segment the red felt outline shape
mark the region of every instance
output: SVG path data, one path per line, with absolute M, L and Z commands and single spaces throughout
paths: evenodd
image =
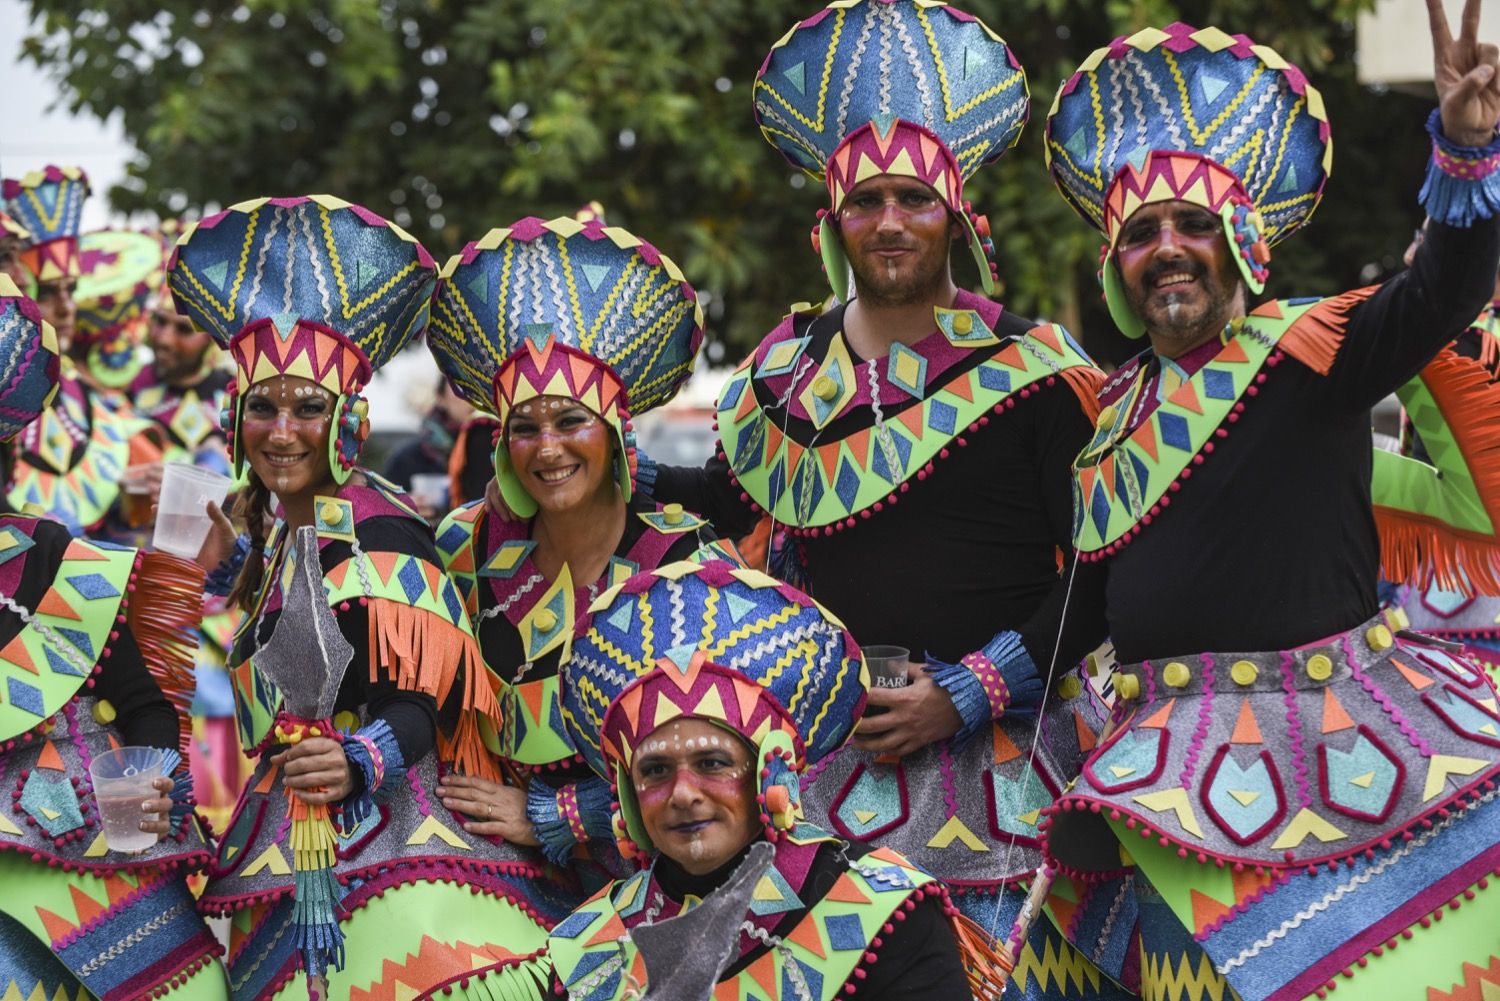
M 1100 760 L 1128 734 L 1135 733 L 1144 728 L 1137 726 L 1125 727 L 1104 745 L 1085 763 L 1083 770 L 1090 783 L 1102 793 L 1107 795 L 1121 793 L 1152 784 L 1157 781 L 1164 769 L 1170 734 L 1166 729 L 1155 730 L 1159 734 L 1156 763 L 1149 773 L 1142 777 L 1121 783 L 1112 784 L 1101 781 L 1095 772 L 1093 766 L 1096 761 Z M 1137 718 L 1144 713 L 1146 707 L 1137 712 Z
M 1320 794 L 1325 805 L 1341 814 L 1358 820 L 1380 823 L 1385 821 L 1397 806 L 1406 778 L 1406 770 L 1404 764 L 1376 734 L 1363 724 L 1359 724 L 1356 731 L 1378 749 L 1397 768 L 1396 780 L 1383 810 L 1378 814 L 1371 814 L 1340 805 L 1330 796 L 1327 760 L 1327 741 L 1320 741 L 1318 745 L 1318 762 Z
M 1286 795 L 1275 762 L 1268 751 L 1263 749 L 1257 756 L 1266 766 L 1267 774 L 1277 798 L 1277 810 L 1269 820 L 1246 836 L 1239 835 L 1220 814 L 1212 804 L 1210 794 L 1223 758 L 1230 752 L 1230 743 L 1222 743 L 1212 760 L 1199 787 L 1201 802 L 1208 814 L 1228 837 L 1241 846 L 1247 846 L 1257 842 L 1279 825 L 1287 814 Z
M 1420 699 L 1456 733 L 1464 738 L 1495 747 L 1500 747 L 1500 739 L 1462 729 L 1433 697 L 1431 692 L 1423 692 Z M 1443 684 L 1443 690 L 1451 693 L 1469 704 L 1478 711 L 1493 720 L 1500 730 L 1500 718 L 1486 707 L 1469 697 L 1467 693 L 1449 684 Z
M 905 824 L 909 818 L 909 803 L 903 763 L 898 762 L 893 766 L 885 766 L 895 768 L 901 807 L 898 817 L 891 822 L 865 834 L 857 834 L 848 829 L 839 817 L 838 812 L 861 775 L 865 772 L 869 763 L 862 760 L 850 774 L 830 803 L 828 814 L 829 822 L 841 836 L 858 841 L 868 841 L 881 836 Z
M 1483 668 L 1472 664 L 1468 665 L 1472 677 L 1467 681 L 1436 660 L 1429 657 L 1421 646 L 1403 644 L 1403 648 L 1421 661 L 1423 665 L 1442 674 L 1446 677 L 1470 689 L 1480 688 L 1484 685 L 1485 673 Z M 1447 651 L 1441 651 L 1454 659 L 1467 660 Z
M 225 829 L 224 838 L 233 830 L 250 804 L 250 795 L 259 799 L 259 805 L 257 814 L 252 822 L 250 833 L 244 844 L 245 850 L 254 844 L 264 821 L 265 810 L 269 802 L 269 795 L 264 796 L 252 792 L 245 798 L 241 799 Z M 217 865 L 222 852 L 223 838 L 221 838 L 219 846 L 206 870 L 209 878 L 214 879 L 229 875 L 237 869 L 242 861 L 242 857 L 222 868 Z

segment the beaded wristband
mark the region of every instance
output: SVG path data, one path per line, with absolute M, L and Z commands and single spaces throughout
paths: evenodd
M 1466 228 L 1478 220 L 1492 218 L 1500 208 L 1500 138 L 1492 137 L 1490 143 L 1481 147 L 1460 146 L 1448 139 L 1442 132 L 1440 112 L 1435 109 L 1428 118 L 1427 130 L 1433 141 L 1432 156 L 1419 198 L 1429 217 L 1447 225 Z

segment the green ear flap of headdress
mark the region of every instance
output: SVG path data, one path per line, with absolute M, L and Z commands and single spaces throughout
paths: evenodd
M 335 420 L 330 430 L 328 441 L 330 470 L 335 483 L 341 485 L 348 481 L 356 467 L 363 444 L 369 433 L 368 404 L 360 394 L 356 393 L 339 394 L 334 407 Z
M 1145 328 L 1143 323 L 1130 307 L 1124 291 L 1124 285 L 1112 253 L 1105 261 L 1101 269 L 1101 279 L 1108 310 L 1118 329 L 1128 338 L 1139 339 L 1145 336 Z

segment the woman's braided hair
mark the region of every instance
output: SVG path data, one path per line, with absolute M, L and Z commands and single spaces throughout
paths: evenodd
M 253 614 L 255 601 L 259 593 L 265 575 L 266 523 L 270 508 L 271 491 L 258 476 L 252 470 L 248 474 L 249 485 L 239 496 L 235 511 L 236 517 L 244 521 L 250 544 L 250 549 L 228 597 L 229 604 L 240 608 L 248 614 Z

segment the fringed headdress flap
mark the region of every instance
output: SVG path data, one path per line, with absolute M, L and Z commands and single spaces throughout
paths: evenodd
M 79 236 L 83 204 L 90 191 L 87 177 L 82 168 L 49 166 L 16 179 L 5 179 L 2 186 L 6 210 L 23 229 L 29 231 L 28 246 L 22 251 L 22 260 L 37 282 L 49 282 L 81 275 Z
M 596 217 L 583 222 L 567 216 L 547 221 L 532 217 L 491 232 L 446 263 L 428 341 L 440 368 L 459 393 L 475 405 L 504 419 L 510 407 L 541 394 L 574 398 L 602 416 L 644 412 L 669 400 L 691 373 L 703 335 L 702 311 L 696 294 L 674 262 L 647 242 Z
M 603 594 L 579 620 L 570 660 L 563 668 L 563 712 L 575 745 L 595 770 L 608 776 L 610 761 L 628 766 L 640 740 L 676 717 L 696 717 L 718 722 L 760 747 L 774 730 L 786 734 L 796 770 L 817 762 L 843 744 L 864 707 L 868 682 L 861 653 L 843 624 L 805 594 L 762 573 L 723 562 L 676 563 L 634 577 Z
M 159 239 L 147 233 L 105 230 L 85 234 L 80 241 L 81 273 L 74 297 L 77 307 L 77 343 L 105 340 L 138 327 L 148 305 L 163 281 L 165 260 Z
M 436 275 L 434 260 L 412 236 L 368 210 L 326 194 L 291 198 L 265 198 L 242 203 L 187 227 L 169 263 L 169 283 L 177 309 L 234 353 L 241 391 L 264 379 L 284 374 L 308 378 L 335 393 L 352 393 L 426 326 Z
M 955 212 L 962 214 L 962 186 L 982 165 L 998 159 L 1017 142 L 1030 112 L 1026 74 L 1005 42 L 977 18 L 948 5 L 921 0 L 840 0 L 793 27 L 769 53 L 754 82 L 755 114 L 764 136 L 794 165 L 827 183 L 835 212 L 851 188 L 867 178 L 885 173 L 914 177 L 932 186 Z
M 1269 247 L 1308 221 L 1319 200 L 1332 163 L 1332 142 L 1322 97 L 1299 70 L 1270 48 L 1213 27 L 1198 29 L 1176 22 L 1163 29 L 1148 28 L 1094 51 L 1059 91 L 1048 116 L 1045 149 L 1050 171 L 1067 201 L 1114 246 L 1122 224 L 1142 205 L 1165 201 L 1188 201 L 1219 215 L 1239 204 L 1259 214 L 1252 227 Z
M 43 320 L 36 304 L 22 294 L 9 276 L 0 271 L 0 442 L 10 441 L 49 407 L 58 387 L 60 351 L 53 328 Z

